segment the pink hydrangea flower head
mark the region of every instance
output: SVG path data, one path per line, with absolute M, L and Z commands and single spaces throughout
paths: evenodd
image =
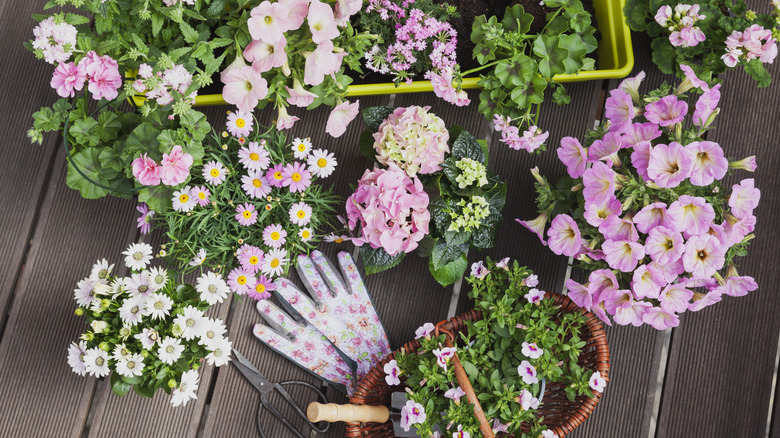
M 693 164 L 693 158 L 690 151 L 677 142 L 673 142 L 668 145 L 660 144 L 654 147 L 650 152 L 650 156 L 647 169 L 648 176 L 661 188 L 671 188 L 676 187 L 684 180 L 690 176 Z
M 649 142 L 661 136 L 662 133 L 658 125 L 651 122 L 647 122 L 643 123 L 632 123 L 623 134 L 621 141 L 621 146 L 624 148 L 632 147 L 641 142 Z
M 561 162 L 566 165 L 568 174 L 573 178 L 579 178 L 584 174 L 586 167 L 587 156 L 585 151 L 578 139 L 571 137 L 564 137 L 561 141 L 560 147 L 557 150 L 557 154 Z
M 309 106 L 314 100 L 318 95 L 303 88 L 303 86 L 297 78 L 294 78 L 293 84 L 293 88 L 291 90 L 288 86 L 286 89 L 289 94 L 288 104 L 304 108 Z
M 448 142 L 450 137 L 443 120 L 434 114 L 427 111 L 430 107 L 411 106 L 407 108 L 396 108 L 382 123 L 373 135 L 377 161 L 384 165 L 395 164 L 405 171 L 411 178 L 418 174 L 430 174 L 441 170 L 440 164 L 444 161 L 446 153 L 450 152 Z
M 538 347 L 536 343 L 530 343 L 524 341 L 521 346 L 521 353 L 526 357 L 533 359 L 538 359 L 544 354 L 544 350 L 542 348 Z
M 169 153 L 164 153 L 161 161 L 160 172 L 160 177 L 163 184 L 175 186 L 185 181 L 189 175 L 189 170 L 194 161 L 192 155 L 184 152 L 181 146 L 175 145 Z
M 148 157 L 146 152 L 132 161 L 132 170 L 133 176 L 137 179 L 140 184 L 147 186 L 155 186 L 160 184 L 161 180 L 160 173 L 161 175 L 161 167 L 152 159 Z
M 321 84 L 324 80 L 325 76 L 332 74 L 339 70 L 344 53 L 339 54 L 333 53 L 334 47 L 332 41 L 326 41 L 318 46 L 313 52 L 304 53 L 305 60 L 304 79 L 304 83 L 314 86 Z
M 298 116 L 293 116 L 288 113 L 285 106 L 281 103 L 278 108 L 278 116 L 276 122 L 277 129 L 282 130 L 291 129 L 295 122 L 299 120 Z
M 567 296 L 577 305 L 588 310 L 593 306 L 593 297 L 588 287 L 580 284 L 571 279 L 569 279 L 565 282 L 567 290 Z
M 535 219 L 527 221 L 523 221 L 517 218 L 516 221 L 529 230 L 538 236 L 542 244 L 546 246 L 547 244 L 544 237 L 544 230 L 546 226 L 548 218 L 547 213 L 542 213 Z
M 328 118 L 326 126 L 326 132 L 332 136 L 337 138 L 344 134 L 347 127 L 357 115 L 359 111 L 359 100 L 356 100 L 353 104 L 348 101 L 345 101 L 333 108 Z
M 679 100 L 675 95 L 670 95 L 664 97 L 657 101 L 650 103 L 645 106 L 645 117 L 651 122 L 664 127 L 672 125 L 681 122 L 688 111 L 688 106 L 686 102 Z
M 266 0 L 251 10 L 250 17 L 247 22 L 249 32 L 253 40 L 259 40 L 273 43 L 284 37 L 284 32 L 293 29 L 292 23 L 289 19 L 289 13 L 280 2 L 276 2 L 272 3 Z
M 682 260 L 686 271 L 692 274 L 692 278 L 707 278 L 713 276 L 717 271 L 723 267 L 725 260 L 725 253 L 728 248 L 712 235 L 705 234 L 703 235 L 693 236 L 685 243 L 685 251 L 682 257 Z
M 257 105 L 259 101 L 267 96 L 268 92 L 267 81 L 251 66 L 233 70 L 225 75 L 223 91 L 223 97 L 227 103 L 235 105 L 241 110 L 251 112 Z
M 689 150 L 693 158 L 690 179 L 691 183 L 698 186 L 705 186 L 709 185 L 716 180 L 720 180 L 726 175 L 728 168 L 728 161 L 725 157 L 722 149 L 718 144 L 710 141 L 696 141 L 687 145 L 685 149 Z
M 760 190 L 755 187 L 755 180 L 752 178 L 742 180 L 739 184 L 734 185 L 728 203 L 731 210 L 731 214 L 740 219 L 747 217 L 752 215 L 753 210 L 757 207 L 760 200 Z
M 644 71 L 640 71 L 635 77 L 625 79 L 619 84 L 618 88 L 624 91 L 630 95 L 633 101 L 639 102 L 639 94 L 638 90 L 639 86 L 646 76 Z
M 595 162 L 593 166 L 585 171 L 583 175 L 583 180 L 584 188 L 583 192 L 586 202 L 595 201 L 599 198 L 610 198 L 615 196 L 615 173 L 607 164 L 600 162 Z
M 60 63 L 54 71 L 50 84 L 57 92 L 60 97 L 66 98 L 75 96 L 75 91 L 80 91 L 83 87 L 86 77 L 86 72 L 81 64 L 77 65 L 71 62 L 67 63 Z
M 652 260 L 662 265 L 666 265 L 678 261 L 684 252 L 684 242 L 680 233 L 669 227 L 657 226 L 649 230 L 649 234 L 645 242 L 645 248 L 646 254 L 650 256 Z
M 633 146 L 633 150 L 631 154 L 631 162 L 638 174 L 646 183 L 652 181 L 648 174 L 648 168 L 650 159 L 650 155 L 653 148 L 650 141 L 640 141 Z
M 690 300 L 693 298 L 694 292 L 688 289 L 683 284 L 677 283 L 675 284 L 670 284 L 661 291 L 659 295 L 660 305 L 663 310 L 672 313 L 681 313 L 686 311 L 690 304 Z
M 648 298 L 657 299 L 663 285 L 661 284 L 662 280 L 656 279 L 653 275 L 653 271 L 649 270 L 647 265 L 641 265 L 634 271 L 631 284 L 631 289 L 636 299 Z
M 538 383 L 537 372 L 536 368 L 532 365 L 527 360 L 523 360 L 516 370 L 518 370 L 518 374 L 522 379 L 524 383 L 529 384 L 534 384 Z
M 609 132 L 601 139 L 594 141 L 588 150 L 588 162 L 594 163 L 598 161 L 606 161 L 609 166 L 611 167 L 613 163 L 619 165 L 620 163 L 617 153 L 621 147 L 621 135 L 617 132 Z
M 318 45 L 331 40 L 337 37 L 339 33 L 335 19 L 333 10 L 330 5 L 321 2 L 317 0 L 312 0 L 309 5 L 307 19 L 313 42 Z
M 720 97 L 720 93 L 719 91 L 721 84 L 717 84 L 700 96 L 695 105 L 693 116 L 692 116 L 694 124 L 698 126 L 703 126 L 707 125 L 711 116 L 715 111 L 719 102 Z
M 715 213 L 713 207 L 703 197 L 694 197 L 687 195 L 682 195 L 668 207 L 668 215 L 672 222 L 674 229 L 679 232 L 686 232 L 692 235 L 697 235 L 705 233 L 709 230 L 709 226 L 715 218 Z
M 250 226 L 257 222 L 257 218 L 258 214 L 253 204 L 245 203 L 240 205 L 236 208 L 236 212 L 235 219 L 243 226 Z
M 274 42 L 270 42 L 259 40 L 254 40 L 244 49 L 243 56 L 250 62 L 257 73 L 263 73 L 275 68 L 279 68 L 285 66 L 288 62 L 288 55 L 285 49 L 287 42 L 286 38 L 282 36 L 281 38 Z
M 582 240 L 579 228 L 577 224 L 572 217 L 566 214 L 560 214 L 554 218 L 547 233 L 548 237 L 548 243 L 551 250 L 558 255 L 574 256 L 582 252 Z
M 605 115 L 611 123 L 610 132 L 624 133 L 631 124 L 636 112 L 636 110 L 633 104 L 631 95 L 625 91 L 618 88 L 610 91 L 610 97 L 606 99 L 605 106 Z
M 670 328 L 677 327 L 679 324 L 679 319 L 678 315 L 672 312 L 668 312 L 659 307 L 649 307 L 643 315 L 643 320 L 645 323 L 650 325 L 658 330 L 663 330 Z
M 282 186 L 287 187 L 289 186 L 290 191 L 294 193 L 299 192 L 304 192 L 311 184 L 311 175 L 305 164 L 296 161 L 294 163 L 286 165 L 282 173 L 283 178 L 282 182 Z
M 604 252 L 606 261 L 611 268 L 619 270 L 623 272 L 631 272 L 636 268 L 638 261 L 642 259 L 645 255 L 644 247 L 641 243 L 625 240 L 606 240 L 601 247 Z
M 400 375 L 400 369 L 397 364 L 397 361 L 394 359 L 384 365 L 383 369 L 386 375 L 385 379 L 388 385 L 400 385 L 399 373 Z
M 613 216 L 617 216 L 621 213 L 622 207 L 621 202 L 614 196 L 610 197 L 601 197 L 585 203 L 585 208 L 584 217 L 589 224 L 595 227 L 599 227 L 604 221 Z
M 617 215 L 612 215 L 603 221 L 598 228 L 600 233 L 608 240 L 625 240 L 635 242 L 640 238 L 634 224 L 630 218 L 622 218 Z

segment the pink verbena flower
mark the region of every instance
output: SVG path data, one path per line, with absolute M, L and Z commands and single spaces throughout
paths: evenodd
M 707 234 L 702 235 L 693 236 L 685 243 L 685 251 L 682 258 L 686 271 L 691 273 L 693 278 L 707 278 L 713 276 L 724 264 L 727 247 L 720 242 L 716 237 Z
M 311 175 L 305 164 L 296 161 L 296 162 L 286 165 L 282 173 L 283 178 L 282 183 L 282 187 L 288 187 L 292 193 L 303 192 L 311 185 Z
M 145 153 L 132 161 L 132 170 L 133 176 L 137 179 L 140 184 L 147 186 L 155 186 L 160 184 L 161 180 L 160 176 L 161 172 L 161 167 Z
M 86 77 L 86 73 L 81 64 L 77 65 L 71 62 L 69 63 L 62 63 L 58 65 L 53 74 L 50 84 L 57 92 L 60 97 L 75 97 L 75 91 L 80 91 L 83 87 Z
M 690 152 L 693 158 L 692 162 L 690 178 L 691 183 L 698 186 L 707 186 L 716 180 L 721 180 L 725 175 L 728 169 L 728 161 L 725 157 L 723 151 L 720 146 L 716 143 L 708 141 L 697 141 L 689 144 L 685 147 Z
M 604 252 L 606 261 L 611 268 L 619 270 L 623 272 L 631 272 L 636 268 L 638 261 L 642 259 L 645 255 L 644 247 L 640 243 L 627 240 L 613 241 L 615 240 L 607 240 L 601 245 Z
M 555 217 L 552 222 L 550 228 L 547 233 L 548 237 L 548 243 L 551 250 L 558 255 L 574 256 L 578 254 L 582 251 L 582 241 L 580 231 L 576 223 L 572 217 L 566 214 L 560 214 Z
M 685 232 L 691 235 L 697 235 L 705 233 L 709 230 L 709 226 L 715 218 L 715 213 L 713 207 L 703 197 L 695 197 L 687 195 L 682 195 L 669 206 L 667 213 L 672 222 L 673 229 L 679 232 Z
M 661 144 L 654 147 L 650 152 L 650 156 L 647 171 L 649 177 L 661 188 L 671 188 L 676 187 L 684 180 L 690 176 L 693 163 L 693 158 L 690 151 L 686 149 L 679 143 L 672 141 L 669 145 Z
M 164 153 L 161 162 L 160 178 L 163 184 L 175 186 L 185 181 L 189 175 L 189 170 L 193 163 L 193 156 L 187 153 L 184 153 L 181 146 L 175 145 L 169 153 Z
M 645 117 L 651 122 L 664 127 L 673 125 L 682 121 L 688 110 L 687 102 L 679 100 L 675 95 L 670 95 L 664 97 L 657 101 L 650 103 L 645 106 Z
M 652 260 L 662 265 L 666 265 L 675 262 L 680 259 L 684 251 L 684 242 L 680 233 L 671 228 L 663 226 L 657 226 L 649 230 L 649 234 L 645 242 L 645 253 L 650 256 Z
M 743 180 L 738 184 L 732 186 L 732 191 L 728 203 L 732 214 L 739 219 L 752 215 L 753 210 L 757 207 L 760 200 L 760 190 L 754 187 L 755 182 L 753 178 Z
M 635 108 L 632 101 L 632 97 L 627 92 L 620 89 L 614 89 L 610 91 L 610 97 L 606 99 L 605 106 L 605 115 L 611 123 L 610 131 L 621 133 L 626 131 L 631 124 L 636 112 Z
M 568 174 L 573 178 L 578 178 L 582 176 L 586 169 L 587 154 L 577 138 L 569 137 L 564 137 L 561 141 L 560 147 L 557 150 L 557 154 L 561 162 L 566 165 Z
M 357 115 L 359 111 L 359 100 L 356 100 L 353 104 L 348 101 L 345 101 L 333 108 L 328 118 L 326 126 L 326 132 L 332 136 L 337 138 L 345 133 L 347 127 Z
M 384 165 L 395 164 L 405 171 L 411 178 L 418 174 L 430 174 L 441 170 L 440 164 L 444 161 L 446 153 L 451 152 L 448 145 L 449 134 L 442 119 L 428 111 L 430 107 L 411 106 L 396 108 L 382 123 L 373 135 L 377 161 Z
M 251 112 L 257 105 L 259 101 L 267 96 L 268 92 L 267 81 L 251 66 L 233 70 L 225 75 L 222 95 L 226 102 L 235 105 L 241 110 Z

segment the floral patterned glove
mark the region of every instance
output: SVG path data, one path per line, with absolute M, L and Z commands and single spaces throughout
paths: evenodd
M 345 252 L 338 253 L 338 257 L 341 274 L 338 273 L 328 259 L 320 251 L 313 251 L 309 257 L 302 255 L 298 257 L 297 269 L 302 280 L 312 295 L 303 294 L 290 280 L 281 278 L 276 280 L 276 293 L 307 321 L 325 335 L 342 352 L 357 363 L 357 378 L 362 378 L 371 368 L 391 351 L 386 334 L 372 303 L 355 264 L 350 255 Z
M 257 309 L 268 325 L 256 324 L 253 330 L 254 335 L 269 347 L 322 378 L 338 386 L 344 386 L 348 395 L 352 395 L 357 383 L 352 368 L 347 364 L 333 345 L 325 336 L 310 324 L 300 325 L 289 315 L 267 300 L 262 300 L 257 303 Z

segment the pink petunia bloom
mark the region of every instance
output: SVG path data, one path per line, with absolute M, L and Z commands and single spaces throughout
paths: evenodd
M 604 307 L 604 303 L 601 302 L 591 307 L 590 311 L 598 318 L 608 326 L 612 326 L 612 323 Z
M 155 186 L 160 184 L 161 180 L 160 176 L 161 172 L 161 167 L 152 159 L 148 157 L 146 153 L 145 153 L 132 161 L 132 170 L 133 176 L 137 179 L 140 184 L 147 186 Z
M 325 76 L 332 74 L 339 70 L 344 53 L 339 54 L 333 53 L 334 47 L 332 41 L 327 41 L 318 46 L 313 52 L 304 53 L 305 60 L 304 83 L 314 86 L 321 84 L 324 80 Z
M 242 268 L 235 268 L 228 274 L 228 285 L 233 292 L 239 295 L 243 295 L 248 293 L 255 287 L 256 283 L 255 276 L 251 273 L 246 271 Z
M 225 75 L 224 85 L 222 94 L 227 103 L 235 105 L 241 110 L 251 112 L 257 105 L 260 100 L 265 98 L 268 94 L 267 81 L 251 66 L 233 70 Z
M 623 209 L 620 201 L 614 196 L 609 197 L 601 197 L 585 203 L 585 208 L 584 217 L 589 224 L 593 226 L 598 227 L 608 218 L 619 215 Z
M 225 77 L 229 72 L 233 70 L 242 68 L 247 66 L 246 61 L 245 63 L 244 55 L 239 53 L 236 56 L 233 62 L 220 72 L 220 79 L 224 84 L 225 80 Z M 148 69 L 149 76 L 144 76 L 141 74 L 141 70 L 139 67 L 139 76 L 143 77 L 147 79 L 151 76 L 152 72 L 151 67 L 145 64 L 142 64 L 142 68 L 145 65 L 150 68 Z
M 171 186 L 175 186 L 185 181 L 189 175 L 189 170 L 194 161 L 192 155 L 184 153 L 181 146 L 175 145 L 169 153 L 164 153 L 161 162 L 160 176 L 162 183 Z
M 326 126 L 326 132 L 332 136 L 337 138 L 343 135 L 351 121 L 356 117 L 359 112 L 359 100 L 357 100 L 353 103 L 346 101 L 333 108 L 328 118 Z
M 335 10 L 336 22 L 338 26 L 344 27 L 349 20 L 351 16 L 358 13 L 361 9 L 363 4 L 361 0 L 337 0 Z
M 682 257 L 683 263 L 686 271 L 691 273 L 693 278 L 707 278 L 713 276 L 724 264 L 727 247 L 720 242 L 713 236 L 706 234 L 704 235 L 693 236 L 685 243 L 685 251 Z
M 257 222 L 257 218 L 258 214 L 253 204 L 245 203 L 240 205 L 236 208 L 236 212 L 235 219 L 243 226 L 250 226 Z
M 649 270 L 647 265 L 641 265 L 634 271 L 631 284 L 631 289 L 636 299 L 648 298 L 657 299 L 663 284 L 660 284 L 658 279 L 653 276 L 653 271 Z
M 645 116 L 648 121 L 652 122 L 664 127 L 673 125 L 682 121 L 688 110 L 688 104 L 684 101 L 680 101 L 675 95 L 670 95 L 664 97 L 657 101 L 650 103 L 645 106 Z
M 668 328 L 677 327 L 679 324 L 679 317 L 674 313 L 666 311 L 659 307 L 652 307 L 647 309 L 643 315 L 643 320 L 645 323 L 650 325 L 658 330 L 664 330 Z
M 532 365 L 527 360 L 523 360 L 517 369 L 519 375 L 522 379 L 524 383 L 529 384 L 534 384 L 538 383 L 537 373 L 536 368 Z
M 273 43 L 284 37 L 284 32 L 293 29 L 291 21 L 289 19 L 289 13 L 280 2 L 276 2 L 272 3 L 266 0 L 261 3 L 250 12 L 251 17 L 247 20 L 248 29 L 253 40 L 259 40 Z
M 249 171 L 262 171 L 268 168 L 270 161 L 270 155 L 266 148 L 257 142 L 250 142 L 245 146 L 241 147 L 238 152 L 239 160 L 242 165 Z
M 631 219 L 621 217 L 617 215 L 612 215 L 602 222 L 598 228 L 600 233 L 608 240 L 623 240 L 635 242 L 639 239 L 638 233 Z
M 287 100 L 288 104 L 293 105 L 304 108 L 310 105 L 318 95 L 316 94 L 304 89 L 302 85 L 298 79 L 294 77 L 293 83 L 293 87 L 291 90 L 288 86 L 286 89 L 289 94 L 289 98 Z
M 721 84 L 717 84 L 711 89 L 705 92 L 697 101 L 695 105 L 695 109 L 692 117 L 693 121 L 696 126 L 703 126 L 707 124 L 708 120 L 715 110 L 719 102 L 720 97 L 720 93 L 719 91 Z
M 617 153 L 621 147 L 621 135 L 617 132 L 609 132 L 601 139 L 594 141 L 588 150 L 588 162 L 606 161 L 609 166 L 611 167 L 613 163 L 619 165 L 620 163 Z
M 715 289 L 716 292 L 731 296 L 737 297 L 744 296 L 758 288 L 757 282 L 751 276 L 745 276 L 731 275 L 726 278 L 725 284 Z
M 752 215 L 747 215 L 741 218 L 737 218 L 730 214 L 726 214 L 726 220 L 723 225 L 724 232 L 729 236 L 728 241 L 724 243 L 729 245 L 733 245 L 742 241 L 744 237 L 753 232 L 756 224 L 756 217 Z
M 753 178 L 743 180 L 738 184 L 732 186 L 732 191 L 728 203 L 732 214 L 739 219 L 752 215 L 753 210 L 757 207 L 760 200 L 760 190 L 755 187 L 755 183 Z
M 242 176 L 241 180 L 242 182 L 242 187 L 245 193 L 252 198 L 257 199 L 261 199 L 265 197 L 270 193 L 272 188 L 271 186 L 263 175 L 262 171 L 256 171 L 250 170 L 247 175 Z
M 544 231 L 548 218 L 547 213 L 542 213 L 535 219 L 528 221 L 521 221 L 520 219 L 516 219 L 516 221 L 529 230 L 534 233 L 538 236 L 542 244 L 546 246 L 547 244 L 544 238 Z
M 671 188 L 676 187 L 684 180 L 690 176 L 693 163 L 693 158 L 690 151 L 684 148 L 680 143 L 673 142 L 668 145 L 660 144 L 654 147 L 650 152 L 650 156 L 647 171 L 649 177 L 661 188 Z
M 678 283 L 669 285 L 663 289 L 659 295 L 660 305 L 663 310 L 672 313 L 680 313 L 684 312 L 689 308 L 691 299 L 693 298 L 694 292 L 686 288 L 683 284 Z
M 645 244 L 645 248 L 646 254 L 650 256 L 652 260 L 662 265 L 666 265 L 675 262 L 681 258 L 684 251 L 684 242 L 680 233 L 671 228 L 662 226 L 657 226 L 649 231 Z
M 307 170 L 306 165 L 296 161 L 294 163 L 286 165 L 282 173 L 283 180 L 282 181 L 282 186 L 288 187 L 292 193 L 303 192 L 311 185 L 311 173 Z
M 262 234 L 262 237 L 265 245 L 274 248 L 280 248 L 286 241 L 287 233 L 285 229 L 279 224 L 272 224 L 267 226 L 266 226 Z
M 288 113 L 284 105 L 280 103 L 278 110 L 278 116 L 276 121 L 277 129 L 281 130 L 290 129 L 292 128 L 295 122 L 299 120 L 298 116 L 293 116 Z
M 618 307 L 615 312 L 613 317 L 615 322 L 620 325 L 626 325 L 630 324 L 636 327 L 641 326 L 644 322 L 643 318 L 648 309 L 652 308 L 652 304 L 648 302 L 631 300 L 623 305 Z
M 642 141 L 637 143 L 633 146 L 633 150 L 631 154 L 631 162 L 638 174 L 645 182 L 649 182 L 651 180 L 648 174 L 648 167 L 650 159 L 650 155 L 653 148 L 651 143 L 648 141 Z
M 67 63 L 60 63 L 54 71 L 50 84 L 57 92 L 59 96 L 66 98 L 75 96 L 75 91 L 80 91 L 83 87 L 86 77 L 86 73 L 83 68 L 82 64 L 77 65 L 71 62 Z
M 639 86 L 646 76 L 644 71 L 640 71 L 635 77 L 631 78 L 627 78 L 622 81 L 621 82 L 618 87 L 619 89 L 624 91 L 629 94 L 632 98 L 632 100 L 638 102 L 639 100 L 639 95 L 638 90 Z
M 593 304 L 593 297 L 588 287 L 580 284 L 571 279 L 568 279 L 565 284 L 567 289 L 567 295 L 576 305 L 589 310 Z
M 266 179 L 270 185 L 274 187 L 279 188 L 283 187 L 284 175 L 283 177 L 284 164 L 276 164 L 267 170 L 265 175 Z
M 238 257 L 239 262 L 244 270 L 253 274 L 256 274 L 261 268 L 264 258 L 264 252 L 260 248 L 250 245 L 248 245 L 240 254 Z
M 679 275 L 685 272 L 683 261 L 681 256 L 680 258 L 673 262 L 668 264 L 660 264 L 654 261 L 648 264 L 648 269 L 652 271 L 653 274 L 656 278 L 661 279 L 665 283 L 672 283 L 677 280 Z
M 137 220 L 137 227 L 140 231 L 141 234 L 145 235 L 149 233 L 151 229 L 151 218 L 154 216 L 155 212 L 154 210 L 150 210 L 145 203 L 142 203 L 136 207 L 141 215 Z
M 710 184 L 715 180 L 721 180 L 727 172 L 728 168 L 728 161 L 724 156 L 723 151 L 720 146 L 716 143 L 708 141 L 698 141 L 687 144 L 686 149 L 690 151 L 693 158 L 690 179 L 691 183 L 698 186 L 706 186 Z
M 692 235 L 697 235 L 705 233 L 709 230 L 709 225 L 715 218 L 715 213 L 713 208 L 703 197 L 694 197 L 687 195 L 682 195 L 669 206 L 667 213 L 672 222 L 675 231 L 688 233 Z
M 722 299 L 722 292 L 716 291 L 711 291 L 705 294 L 695 293 L 693 298 L 687 310 L 690 311 L 697 311 L 721 301 Z
M 521 353 L 525 356 L 531 359 L 538 359 L 543 355 L 544 351 L 542 348 L 538 347 L 536 343 L 529 343 L 524 341 L 521 346 Z
M 582 246 L 582 241 L 579 229 L 576 223 L 572 217 L 566 214 L 560 214 L 554 218 L 547 233 L 549 238 L 548 243 L 550 248 L 554 253 L 559 255 L 574 256 L 581 252 Z
M 301 27 L 307 15 L 308 11 L 309 0 L 279 0 L 278 3 L 282 5 L 283 8 L 287 13 L 286 19 L 289 30 L 295 30 Z
M 634 216 L 633 221 L 639 231 L 643 233 L 648 233 L 654 228 L 659 226 L 668 227 L 672 225 L 672 224 L 667 214 L 666 204 L 662 202 L 655 202 L 644 207 Z
M 625 240 L 620 241 L 607 240 L 600 246 L 604 252 L 606 261 L 611 268 L 619 270 L 623 272 L 631 272 L 636 268 L 638 261 L 642 259 L 645 255 L 644 246 L 639 243 Z
M 623 133 L 621 146 L 624 148 L 632 147 L 641 142 L 649 142 L 661 136 L 662 133 L 658 125 L 650 122 L 644 123 L 635 123 L 629 126 L 625 133 Z
M 618 307 L 630 305 L 634 301 L 632 292 L 628 290 L 608 289 L 601 293 L 599 300 L 608 314 L 613 315 L 616 313 Z
M 615 196 L 615 173 L 608 165 L 601 162 L 595 162 L 593 166 L 585 171 L 583 175 L 583 180 L 584 188 L 583 192 L 586 202 L 593 201 L 601 197 L 610 198 Z
M 615 275 L 610 269 L 600 269 L 595 271 L 594 271 L 589 275 L 588 282 L 588 288 L 593 297 L 593 302 L 598 302 L 602 301 L 602 294 L 611 291 L 617 291 L 619 284 Z
M 243 56 L 250 62 L 257 73 L 263 73 L 275 68 L 284 67 L 288 62 L 288 56 L 285 48 L 287 44 L 287 40 L 283 36 L 275 42 L 268 42 L 260 40 L 255 40 L 250 43 L 243 52 Z
M 394 359 L 384 365 L 383 369 L 386 375 L 385 379 L 388 385 L 399 385 L 400 383 L 399 375 L 401 371 L 397 364 L 397 361 Z
M 557 154 L 561 162 L 566 165 L 568 174 L 573 178 L 578 178 L 582 176 L 586 169 L 586 164 L 587 156 L 585 151 L 578 139 L 571 137 L 564 137 L 561 141 L 560 147 L 557 150 Z
M 604 114 L 611 123 L 610 130 L 612 132 L 622 133 L 626 131 L 631 124 L 636 112 L 636 109 L 633 104 L 631 96 L 625 91 L 618 88 L 610 91 L 610 97 L 606 99 Z
M 437 363 L 446 373 L 447 369 L 447 364 L 450 359 L 454 356 L 457 351 L 456 347 L 443 347 L 433 350 L 432 352 L 437 359 Z
M 534 304 L 540 302 L 543 298 L 544 300 L 545 292 L 535 288 L 531 288 L 528 293 L 524 295 L 524 299 L 525 297 L 529 302 Z
M 318 45 L 334 39 L 339 35 L 339 32 L 334 17 L 333 10 L 330 5 L 321 2 L 317 0 L 312 0 L 309 5 L 307 19 L 313 42 Z
M 694 87 L 698 88 L 705 92 L 711 89 L 710 88 L 709 85 L 704 81 L 698 78 L 695 73 L 691 67 L 685 64 L 680 64 L 679 67 L 683 72 L 686 78 L 686 81 L 691 83 L 689 84 Z

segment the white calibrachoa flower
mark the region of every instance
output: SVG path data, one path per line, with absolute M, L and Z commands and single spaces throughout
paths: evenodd
M 308 156 L 307 160 L 308 170 L 314 175 L 320 178 L 326 178 L 334 171 L 338 161 L 335 158 L 333 153 L 330 153 L 326 150 L 316 149 Z
M 189 400 L 197 398 L 196 392 L 198 388 L 198 380 L 199 378 L 197 370 L 191 370 L 184 373 L 183 374 L 179 383 L 178 387 L 172 390 L 172 396 L 171 403 L 173 407 L 177 407 L 181 405 L 186 405 Z
M 225 338 L 222 338 L 217 342 L 213 345 L 213 349 L 206 357 L 209 365 L 214 365 L 218 367 L 226 364 L 230 361 L 230 357 L 232 345 L 232 342 Z
M 145 305 L 147 298 L 138 294 L 138 296 L 127 298 L 119 309 L 119 315 L 123 322 L 129 325 L 136 325 L 141 321 L 145 311 Z
M 95 377 L 103 377 L 109 374 L 110 371 L 109 366 L 109 358 L 107 352 L 104 351 L 96 347 L 94 347 L 86 351 L 84 355 L 84 360 L 86 372 Z
M 197 279 L 196 288 L 200 295 L 200 299 L 212 305 L 223 302 L 231 290 L 225 281 L 219 273 L 209 272 L 202 275 Z
M 173 302 L 167 295 L 154 293 L 149 298 L 145 303 L 146 308 L 144 312 L 148 315 L 151 315 L 152 319 L 163 319 L 168 316 L 173 304 Z
M 106 259 L 101 259 L 96 262 L 92 269 L 89 279 L 96 282 L 99 280 L 105 280 L 110 274 L 115 264 L 109 264 Z
M 79 344 L 72 342 L 68 349 L 68 363 L 71 367 L 74 373 L 83 376 L 86 374 L 86 369 L 85 356 L 87 349 L 87 345 L 85 341 L 79 341 Z
M 199 344 L 204 345 L 208 350 L 213 350 L 223 338 L 227 330 L 224 324 L 220 320 L 216 319 L 207 318 L 207 322 L 204 324 L 203 333 L 199 340 Z
M 606 380 L 601 376 L 599 371 L 595 371 L 589 380 L 589 385 L 592 390 L 598 392 L 602 392 L 605 388 L 606 384 Z
M 172 365 L 180 358 L 184 348 L 180 340 L 172 337 L 167 337 L 161 341 L 158 350 L 158 355 L 161 361 L 168 365 Z
M 312 146 L 310 139 L 306 139 L 294 138 L 292 146 L 293 153 L 295 158 L 301 160 L 305 159 L 309 154 L 311 150 Z
M 144 359 L 142 355 L 135 353 L 116 362 L 116 372 L 125 377 L 141 376 L 145 365 L 143 361 Z
M 129 246 L 127 250 L 122 253 L 126 256 L 124 260 L 127 267 L 135 271 L 140 271 L 146 268 L 152 258 L 152 248 L 149 244 L 143 243 L 134 243 Z
M 205 325 L 205 319 L 203 315 L 203 312 L 192 306 L 188 306 L 183 309 L 183 313 L 174 319 L 174 323 L 179 325 L 181 327 L 182 331 L 181 337 L 188 341 L 200 336 Z

